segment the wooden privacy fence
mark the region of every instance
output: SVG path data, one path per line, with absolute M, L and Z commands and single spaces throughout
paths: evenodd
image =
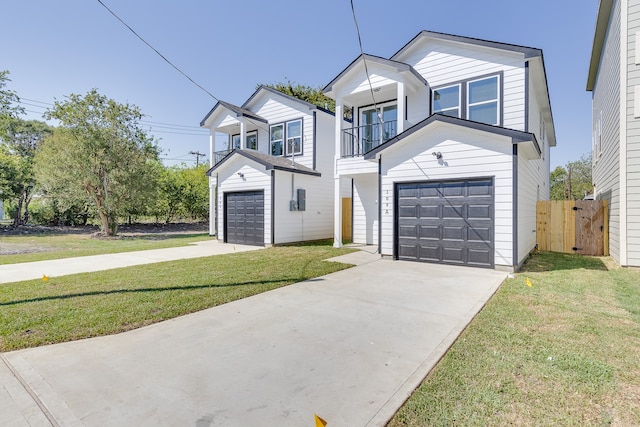
M 538 246 L 540 250 L 598 256 L 609 255 L 608 240 L 608 206 L 607 201 L 582 200 L 575 201 L 570 200 L 566 201 L 537 201 L 537 222 L 536 233 Z

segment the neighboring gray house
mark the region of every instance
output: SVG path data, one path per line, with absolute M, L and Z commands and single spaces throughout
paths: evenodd
M 587 90 L 592 92 L 593 142 L 592 152 L 594 193 L 596 199 L 609 200 L 609 248 L 611 256 L 622 266 L 640 266 L 640 0 L 601 0 L 599 4 L 587 84 Z
M 422 31 L 389 59 L 371 55 L 360 55 L 325 87 L 324 93 L 336 101 L 334 246 L 342 245 L 342 200 L 351 201 L 353 242 L 378 246 L 379 253 L 397 259 L 512 270 L 517 269 L 536 245 L 536 201 L 549 198 L 549 154 L 556 141 L 542 53 L 540 49 L 427 31 Z M 353 124 L 339 120 L 344 110 L 353 111 Z

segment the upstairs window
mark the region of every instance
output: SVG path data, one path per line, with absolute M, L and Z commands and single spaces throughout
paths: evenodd
M 500 88 L 500 79 L 502 74 L 479 79 L 465 80 L 454 84 L 441 87 L 433 90 L 433 102 L 432 109 L 433 113 L 439 113 L 445 115 L 471 120 L 492 125 L 501 125 L 501 121 L 500 104 L 501 100 Z
M 495 125 L 499 125 L 498 90 L 498 76 L 488 78 L 479 80 L 471 81 L 467 83 L 468 103 L 468 119 L 474 121 Z
M 246 148 L 256 150 L 258 150 L 258 138 L 257 131 L 253 131 L 246 134 Z
M 276 156 L 288 155 L 302 155 L 303 125 L 302 119 L 298 119 L 270 126 L 270 137 L 271 155 Z
M 439 113 L 450 116 L 461 118 L 460 111 L 461 100 L 460 97 L 460 85 L 456 83 L 456 85 L 445 87 L 435 90 L 433 94 L 434 98 L 433 105 L 433 109 L 434 113 Z
M 270 134 L 271 156 L 283 156 L 284 128 L 284 124 L 274 125 L 270 126 Z
M 294 120 L 296 121 L 286 122 L 286 138 L 287 142 L 286 149 L 286 155 L 302 155 L 302 120 Z
M 246 134 L 246 141 L 245 148 L 257 150 L 258 148 L 257 135 L 257 131 L 251 131 Z M 241 149 L 241 134 L 236 134 L 232 136 L 231 149 Z

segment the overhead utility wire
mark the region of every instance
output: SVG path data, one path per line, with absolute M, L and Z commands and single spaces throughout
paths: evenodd
M 378 120 L 382 126 L 383 124 L 381 114 L 378 110 L 370 77 L 368 70 L 365 54 L 363 48 L 359 27 L 356 16 L 353 0 L 350 0 L 353 18 L 355 26 L 357 33 L 358 41 L 360 49 L 362 55 L 365 72 L 369 86 L 372 99 Z
M 121 18 L 102 2 L 102 0 L 97 0 L 104 8 L 127 28 L 138 38 L 150 48 L 157 54 L 166 62 L 171 66 L 195 85 L 215 100 L 220 102 L 220 100 L 190 77 L 179 68 L 170 61 L 149 43 L 143 38 L 132 28 L 125 22 Z M 249 120 L 253 123 L 258 127 L 268 132 L 269 130 L 264 126 L 253 120 L 249 118 Z
M 163 133 L 171 133 L 187 135 L 201 135 L 207 132 L 207 130 L 196 126 L 192 126 L 150 121 L 140 120 L 141 125 L 149 127 L 156 132 Z M 21 98 L 19 104 L 42 109 L 45 110 L 48 108 L 38 104 L 54 105 L 50 103 L 25 98 Z M 25 110 L 25 111 L 36 114 L 43 114 L 44 111 Z M 171 132 L 168 130 L 175 131 L 180 131 L 178 132 Z M 155 129 L 157 128 L 163 128 L 161 129 Z M 29 101 L 31 102 L 24 102 Z
M 202 86 L 196 82 L 184 72 L 170 61 L 142 37 L 132 28 L 125 22 L 115 13 L 108 7 L 104 4 L 102 0 L 97 0 L 104 8 L 127 28 L 139 39 L 144 43 L 163 59 L 166 62 L 186 78 L 216 101 L 220 100 L 212 94 Z

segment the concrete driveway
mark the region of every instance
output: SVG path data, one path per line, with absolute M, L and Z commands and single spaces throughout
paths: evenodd
M 345 258 L 362 264 L 353 268 L 122 334 L 6 353 L 0 362 L 0 408 L 0 425 L 120 426 L 124 425 L 173 426 L 314 426 L 314 412 L 328 421 L 328 427 L 383 426 L 507 277 L 505 273 L 490 270 L 386 260 L 363 252 Z

